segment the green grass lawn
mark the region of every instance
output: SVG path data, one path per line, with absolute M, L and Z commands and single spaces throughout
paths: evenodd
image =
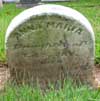
M 85 86 L 80 86 L 78 87 L 74 85 L 74 87 L 72 83 L 67 81 L 66 83 L 65 81 L 64 88 L 59 88 L 59 90 L 55 90 L 53 86 L 51 86 L 49 90 L 42 90 L 38 87 L 33 88 L 33 87 L 25 85 L 21 86 L 14 86 L 16 85 L 12 86 L 14 85 L 8 86 L 6 87 L 5 92 L 1 93 L 0 96 L 0 101 L 100 101 L 100 89 L 96 90 L 91 89 L 84 85 Z

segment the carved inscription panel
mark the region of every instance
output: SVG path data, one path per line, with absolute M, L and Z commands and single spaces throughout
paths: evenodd
M 93 45 L 93 41 L 91 36 L 85 27 L 81 26 L 83 25 L 81 24 L 75 20 L 66 18 L 61 16 L 55 15 L 43 15 L 41 16 L 36 16 L 32 17 L 28 20 L 17 27 L 10 35 L 8 39 L 7 46 L 7 54 L 9 58 L 8 57 L 8 62 L 12 64 L 13 66 L 10 67 L 23 68 L 33 68 L 33 70 L 39 68 L 41 68 L 41 72 L 43 67 L 44 68 L 46 68 L 44 71 L 46 72 L 44 74 L 48 71 L 54 72 L 54 76 L 57 69 L 58 68 L 63 68 L 63 73 L 66 74 L 69 72 L 73 75 L 77 69 L 78 70 L 76 74 L 82 71 L 82 72 L 87 78 L 87 74 L 91 73 L 91 69 L 90 69 L 92 64 L 91 60 L 93 57 L 93 49 L 92 51 Z M 45 71 L 46 69 L 48 68 L 48 70 L 47 71 Z M 52 69 L 56 68 L 55 69 L 55 70 Z
M 70 55 L 85 55 L 85 51 L 89 52 L 88 53 L 92 52 L 90 50 L 92 46 L 91 44 L 92 42 L 91 37 L 83 26 L 79 24 L 75 21 L 70 19 L 66 19 L 62 17 L 57 16 L 52 15 L 54 16 L 38 16 L 30 19 L 26 22 L 18 27 L 10 36 L 8 43 L 9 50 L 10 49 L 12 49 L 16 51 L 16 50 L 21 49 L 23 50 L 23 54 L 20 55 L 29 56 L 39 56 L 43 55 L 45 57 L 54 57 L 52 58 L 55 62 L 55 57 L 56 59 L 60 59 L 58 57 Z M 31 47 L 31 51 L 30 52 L 24 51 L 26 50 L 30 50 Z

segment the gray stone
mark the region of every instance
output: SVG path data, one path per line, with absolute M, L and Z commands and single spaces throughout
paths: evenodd
M 38 2 L 38 0 L 20 0 L 21 3 L 31 3 Z
M 42 5 L 27 10 L 23 12 L 12 20 L 11 24 L 9 26 L 7 31 L 5 41 L 6 39 L 6 50 L 8 63 L 8 67 L 9 67 L 11 71 L 11 75 L 19 81 L 25 80 L 25 82 L 29 82 L 36 83 L 37 80 L 41 85 L 45 87 L 49 82 L 50 81 L 51 83 L 55 83 L 60 80 L 63 80 L 69 78 L 73 78 L 74 81 L 80 80 L 84 83 L 90 84 L 92 79 L 92 71 L 94 63 L 94 34 L 92 28 L 90 24 L 85 17 L 78 12 L 70 8 L 65 7 L 56 5 Z M 17 78 L 16 76 L 14 73 L 17 73 Z M 13 72 L 16 71 L 18 72 Z
M 20 8 L 22 7 L 27 8 L 33 7 L 38 5 L 38 3 L 42 0 L 16 0 L 16 6 Z
M 43 2 L 60 2 L 58 1 L 63 2 L 67 1 L 66 2 L 76 1 L 78 0 L 40 0 Z

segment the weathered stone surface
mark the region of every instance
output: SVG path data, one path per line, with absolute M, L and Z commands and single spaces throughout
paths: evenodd
M 31 82 L 35 82 L 38 80 L 42 86 L 46 84 L 50 81 L 51 82 L 57 82 L 58 80 L 62 80 L 68 78 L 66 77 L 70 77 L 76 80 L 81 80 L 81 81 L 86 83 L 90 83 L 92 79 L 92 72 L 94 60 L 94 34 L 90 24 L 89 23 L 83 16 L 79 13 L 78 12 L 66 7 L 55 5 L 42 5 L 30 9 L 23 12 L 19 15 L 13 20 L 8 28 L 6 35 L 6 49 L 8 61 L 8 65 L 11 70 L 11 74 L 16 77 L 19 81 L 22 81 L 24 77 L 26 82 L 33 81 Z M 16 76 L 14 71 L 18 71 L 16 72 Z

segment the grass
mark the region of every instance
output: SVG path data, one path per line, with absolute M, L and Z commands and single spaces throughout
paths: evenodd
M 1 9 L 0 10 L 0 59 L 1 61 L 5 61 L 6 60 L 5 51 L 5 42 L 4 44 L 5 40 L 4 42 L 5 36 L 5 34 L 8 26 L 12 19 L 13 18 L 20 12 L 24 9 L 17 9 L 14 4 L 5 4 L 3 8 Z
M 53 86 L 50 86 L 52 87 L 48 90 L 44 90 L 46 91 L 41 90 L 39 87 L 33 88 L 30 86 L 25 85 L 21 86 L 11 86 L 11 85 L 6 87 L 5 92 L 0 94 L 0 101 L 100 101 L 100 89 L 98 90 L 93 90 L 89 88 L 86 86 L 78 86 L 80 87 L 73 86 L 72 82 L 68 81 L 70 82 L 65 82 L 64 84 L 64 88 L 60 88 L 59 90 L 55 90 Z

